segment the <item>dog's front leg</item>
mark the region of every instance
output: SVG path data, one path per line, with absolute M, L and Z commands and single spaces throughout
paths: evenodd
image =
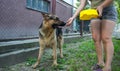
M 32 68 L 36 68 L 39 64 L 44 51 L 44 47 L 42 46 L 40 46 L 39 51 L 39 53 L 37 61 L 32 67 Z
M 54 62 L 53 60 L 53 66 L 57 66 L 58 65 L 57 62 L 57 51 L 56 53 L 57 44 L 54 44 L 53 47 L 53 58 Z

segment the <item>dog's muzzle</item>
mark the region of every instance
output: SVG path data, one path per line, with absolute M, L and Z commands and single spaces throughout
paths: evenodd
M 65 26 L 66 24 L 67 23 L 63 22 L 58 26 Z
M 59 23 L 61 24 L 56 24 L 56 23 L 51 26 L 54 28 L 61 28 L 65 26 L 67 24 L 64 22 Z

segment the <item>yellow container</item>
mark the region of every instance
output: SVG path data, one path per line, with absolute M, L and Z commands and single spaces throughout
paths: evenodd
M 80 13 L 80 17 L 79 15 L 80 20 L 89 20 L 93 18 L 98 18 L 99 14 L 98 16 L 98 13 L 96 9 L 88 9 L 86 10 L 82 10 Z

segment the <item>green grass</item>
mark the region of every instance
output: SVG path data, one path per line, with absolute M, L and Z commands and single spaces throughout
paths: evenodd
M 94 65 L 96 61 L 96 54 L 93 46 L 93 42 L 90 40 L 83 42 L 81 44 L 80 43 L 78 47 L 75 47 L 68 50 L 68 52 L 70 52 L 69 60 L 66 62 L 71 64 L 68 64 L 69 66 L 69 71 L 91 71 L 92 64 L 93 65 Z
M 90 39 L 83 39 L 79 41 L 72 43 L 68 44 L 64 44 L 63 50 L 64 56 L 64 57 L 65 58 L 61 59 L 58 54 L 58 60 L 57 60 L 59 65 L 56 67 L 52 67 L 50 64 L 46 67 L 45 65 L 41 65 L 39 66 L 44 68 L 40 69 L 42 71 L 60 71 L 58 70 L 65 71 L 92 71 L 91 68 L 95 63 L 96 65 L 97 59 L 97 58 L 95 50 L 93 41 L 89 38 Z M 112 65 L 112 71 L 120 71 L 120 47 L 119 48 L 120 44 L 120 40 L 113 39 L 113 42 L 115 47 L 115 51 L 113 60 Z M 47 55 L 46 53 L 46 58 L 45 56 L 41 62 L 44 63 L 44 62 L 48 63 L 51 63 L 52 65 L 52 60 L 51 62 L 47 62 L 48 59 L 49 61 L 50 57 L 50 55 L 48 55 L 49 57 L 47 57 Z M 35 61 L 35 59 L 30 59 L 26 62 L 29 63 L 30 65 L 33 64 Z
M 114 50 L 115 50 L 114 55 L 112 66 L 113 71 L 120 71 L 120 54 L 119 56 L 120 52 L 120 40 L 117 40 L 113 39 L 114 47 L 115 47 Z

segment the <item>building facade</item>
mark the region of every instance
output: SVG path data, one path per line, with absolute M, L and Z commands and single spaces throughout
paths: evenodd
M 52 13 L 52 9 L 53 5 L 52 0 L 0 0 L 0 11 L 1 9 L 0 14 L 0 41 L 6 40 L 23 39 L 30 38 L 34 38 L 38 37 L 38 28 L 41 23 L 42 19 L 42 16 L 40 12 Z M 63 0 L 56 0 L 56 5 L 55 5 L 56 7 L 55 8 L 56 14 L 61 20 L 66 21 L 72 14 L 72 5 L 68 3 L 67 3 Z
M 38 37 L 38 29 L 41 24 L 43 18 L 40 12 L 51 13 L 55 13 L 62 21 L 66 22 L 69 17 L 72 16 L 72 10 L 73 6 L 71 4 L 67 3 L 63 0 L 0 0 L 0 67 L 9 66 L 14 65 L 14 64 L 22 62 L 26 60 L 31 57 L 37 57 L 39 48 Z M 24 40 L 21 40 L 22 39 Z

